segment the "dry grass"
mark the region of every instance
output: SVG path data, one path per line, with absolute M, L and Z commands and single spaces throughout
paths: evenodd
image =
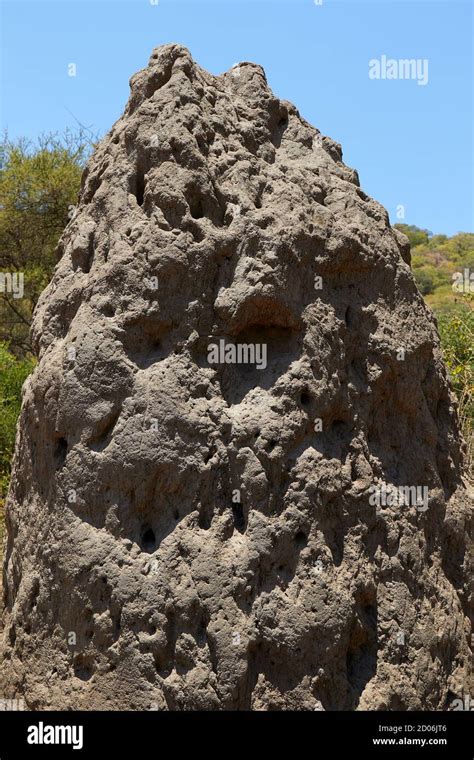
M 466 451 L 464 465 L 464 470 L 466 475 L 470 482 L 474 484 L 474 439 L 473 416 L 473 393 L 474 389 L 466 386 L 463 390 L 458 399 L 458 412 L 461 429 L 466 445 Z
M 1 580 L 2 574 L 1 570 L 3 562 L 4 537 L 5 529 L 5 516 L 4 503 L 3 499 L 0 499 L 0 589 L 2 582 Z

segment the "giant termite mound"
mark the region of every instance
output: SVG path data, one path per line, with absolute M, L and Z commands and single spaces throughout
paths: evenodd
M 466 541 L 467 497 L 461 474 L 462 447 L 434 319 L 417 290 L 411 273 L 408 241 L 390 225 L 386 210 L 360 190 L 357 173 L 343 164 L 340 146 L 307 123 L 293 105 L 272 95 L 261 66 L 245 62 L 219 77 L 196 66 L 186 48 L 173 44 L 155 49 L 148 66 L 131 79 L 131 95 L 124 114 L 98 146 L 85 171 L 78 206 L 59 243 L 57 268 L 35 311 L 33 332 L 39 363 L 25 386 L 7 514 L 7 539 L 4 567 L 4 623 L 0 685 L 2 696 L 23 698 L 31 709 L 416 709 L 445 709 L 467 689 L 468 650 Z

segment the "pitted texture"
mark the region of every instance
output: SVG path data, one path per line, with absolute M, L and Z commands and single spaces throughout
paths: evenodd
M 169 44 L 154 51 L 147 68 L 133 76 L 127 110 L 98 147 L 85 172 L 77 211 L 61 238 L 55 275 L 38 304 L 32 330 L 40 362 L 25 388 L 7 515 L 8 538 L 4 569 L 4 623 L 0 691 L 37 709 L 443 709 L 468 690 L 467 495 L 461 476 L 462 451 L 435 322 L 417 290 L 410 270 L 408 241 L 390 226 L 386 210 L 360 190 L 357 173 L 343 164 L 340 146 L 305 122 L 294 106 L 273 96 L 261 67 L 247 62 L 218 77 L 197 67 L 186 48 Z M 240 344 L 266 344 L 267 367 L 208 363 L 208 345 L 222 338 Z M 371 504 L 370 489 L 375 483 L 428 487 L 429 507 Z

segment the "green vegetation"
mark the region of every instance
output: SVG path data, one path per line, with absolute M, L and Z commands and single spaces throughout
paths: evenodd
M 11 287 L 0 293 L 0 340 L 8 341 L 11 351 L 22 357 L 30 352 L 29 332 L 32 313 L 40 294 L 50 280 L 55 263 L 55 248 L 62 231 L 68 222 L 71 207 L 76 203 L 82 170 L 88 147 L 82 133 L 75 135 L 68 133 L 61 138 L 53 135 L 42 137 L 35 146 L 23 139 L 12 143 L 5 135 L 0 144 L 0 272 L 23 276 L 24 297 L 16 298 Z
M 470 291 L 474 295 L 474 233 L 459 233 L 449 238 L 445 235 L 433 235 L 428 231 L 410 225 L 398 224 L 396 227 L 410 239 L 413 272 L 419 288 L 429 306 L 438 314 L 457 311 L 460 305 L 464 310 Z M 472 273 L 472 282 L 469 281 L 469 273 Z

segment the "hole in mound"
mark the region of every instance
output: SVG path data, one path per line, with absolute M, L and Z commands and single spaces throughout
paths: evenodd
M 310 405 L 311 401 L 311 396 L 305 391 L 301 393 L 300 399 L 302 406 L 306 406 Z
M 254 222 L 260 229 L 265 229 L 271 224 L 274 222 L 274 217 L 270 214 L 269 214 L 263 218 L 255 219 Z
M 143 171 L 137 171 L 136 179 L 135 194 L 137 202 L 140 207 L 143 205 L 145 188 L 145 179 Z
M 205 234 L 198 224 L 189 221 L 183 224 L 183 230 L 188 231 L 193 235 L 194 241 L 198 243 L 203 241 L 206 237 Z
M 156 548 L 156 539 L 155 534 L 153 530 L 150 526 L 144 526 L 142 530 L 141 545 L 143 551 L 149 553 L 153 553 Z
M 245 529 L 245 517 L 242 504 L 238 503 L 232 503 L 232 512 L 234 524 L 235 528 L 241 533 L 244 533 Z
M 287 129 L 289 124 L 289 120 L 288 113 L 286 108 L 282 108 L 280 112 L 280 116 L 278 121 L 273 131 L 271 139 L 274 146 L 278 149 L 281 145 L 282 139 L 284 134 Z
M 66 438 L 60 437 L 56 442 L 55 447 L 54 454 L 56 461 L 56 469 L 61 469 L 65 462 L 67 456 L 68 448 L 68 444 Z
M 146 155 L 140 154 L 136 157 L 135 166 L 135 171 L 129 178 L 129 191 L 135 196 L 139 207 L 143 207 L 146 185 L 146 175 L 149 168 L 149 159 Z
M 198 220 L 205 218 L 215 226 L 221 227 L 224 223 L 224 219 L 226 208 L 226 199 L 222 197 L 218 190 L 212 183 L 208 186 L 196 182 L 191 180 L 184 190 L 185 199 L 189 210 L 189 214 L 193 219 Z
M 191 216 L 195 219 L 200 219 L 204 217 L 204 211 L 202 202 L 200 198 L 193 198 L 190 202 L 189 207 L 190 205 L 190 210 Z
M 93 674 L 93 663 L 92 658 L 82 656 L 78 656 L 75 661 L 73 667 L 74 671 L 74 675 L 79 679 L 83 681 L 89 681 Z
M 113 318 L 115 315 L 115 311 L 111 303 L 106 303 L 100 309 L 103 315 L 108 318 Z
M 198 527 L 203 530 L 209 530 L 211 526 L 213 514 L 210 508 L 203 507 L 199 512 L 198 519 Z
M 306 545 L 307 541 L 307 537 L 306 535 L 303 531 L 299 531 L 295 536 L 294 538 L 295 542 L 298 547 L 303 547 Z
M 140 369 L 146 369 L 155 363 L 159 362 L 167 356 L 167 347 L 164 345 L 170 326 L 168 322 L 164 322 L 153 317 L 141 317 L 123 326 L 122 344 L 129 359 Z

